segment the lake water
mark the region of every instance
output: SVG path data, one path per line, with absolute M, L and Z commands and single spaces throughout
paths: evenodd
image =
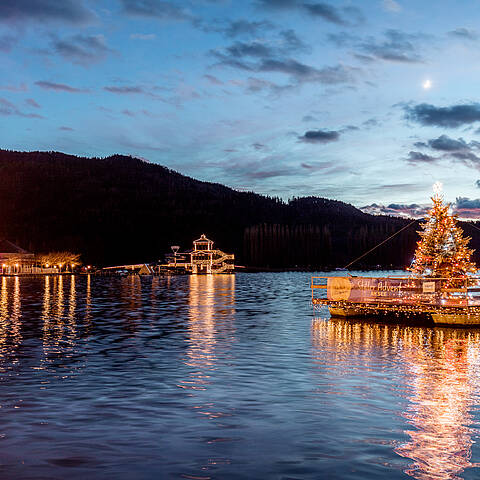
M 474 479 L 479 475 L 480 330 L 417 327 L 364 321 L 329 320 L 326 308 L 314 312 L 310 304 L 310 274 L 289 272 L 206 276 L 146 277 L 74 277 L 0 278 L 0 475 L 2 479 L 420 479 Z

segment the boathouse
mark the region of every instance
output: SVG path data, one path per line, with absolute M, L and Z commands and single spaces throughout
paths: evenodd
M 214 243 L 203 234 L 199 238 L 193 241 L 193 249 L 187 252 L 178 253 L 178 247 L 172 248 L 173 254 L 168 255 L 168 264 L 163 266 L 168 270 L 178 271 L 182 270 L 187 273 L 196 274 L 208 274 L 233 273 L 234 269 L 234 255 L 226 253 L 213 247 Z
M 34 254 L 29 252 L 5 239 L 0 239 L 0 272 L 3 274 L 9 274 L 31 272 L 35 264 L 35 259 Z

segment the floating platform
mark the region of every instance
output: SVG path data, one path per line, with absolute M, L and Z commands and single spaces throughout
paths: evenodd
M 438 278 L 333 276 L 335 277 L 312 277 L 312 303 L 314 307 L 327 306 L 332 317 L 384 317 L 396 318 L 400 321 L 426 322 L 435 325 L 468 326 L 480 326 L 480 277 L 465 277 L 452 279 Z

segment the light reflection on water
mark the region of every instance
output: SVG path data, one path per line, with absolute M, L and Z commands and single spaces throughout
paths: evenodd
M 32 278 L 0 277 L 0 469 L 3 478 L 139 479 L 162 478 L 243 479 L 260 478 L 345 479 L 406 478 L 446 480 L 476 478 L 479 457 L 480 331 L 385 324 L 374 321 L 327 320 L 312 317 L 308 273 L 270 273 L 215 276 L 141 277 L 48 276 Z
M 188 276 L 189 282 L 188 298 L 189 308 L 187 325 L 188 333 L 186 356 L 184 363 L 191 368 L 188 378 L 183 379 L 179 387 L 194 390 L 205 390 L 210 381 L 209 371 L 216 369 L 218 358 L 216 350 L 217 338 L 220 334 L 224 338 L 220 348 L 227 349 L 229 343 L 234 341 L 234 330 L 233 321 L 235 313 L 235 275 L 224 275 L 217 278 L 211 275 L 205 276 L 192 276 Z M 217 323 L 222 324 L 221 332 L 217 328 Z M 226 352 L 221 352 L 223 356 Z
M 408 425 L 405 431 L 409 439 L 396 445 L 394 451 L 399 455 L 413 461 L 404 470 L 406 474 L 421 480 L 433 479 L 444 480 L 461 478 L 460 474 L 466 469 L 479 466 L 472 458 L 472 446 L 480 434 L 474 416 L 474 411 L 479 403 L 480 383 L 479 373 L 480 331 L 442 328 L 429 328 L 393 325 L 380 325 L 365 321 L 333 319 L 329 321 L 313 321 L 313 344 L 321 347 L 324 339 L 334 348 L 341 362 L 348 355 L 364 359 L 363 366 L 370 369 L 372 359 L 390 352 L 395 352 L 397 368 L 404 372 L 404 385 L 398 385 L 399 392 L 408 400 L 407 406 L 399 413 L 405 418 Z

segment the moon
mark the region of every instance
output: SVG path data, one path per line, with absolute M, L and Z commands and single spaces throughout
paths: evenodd
M 432 86 L 432 81 L 430 79 L 426 79 L 422 84 L 423 89 L 427 90 L 431 88 Z

